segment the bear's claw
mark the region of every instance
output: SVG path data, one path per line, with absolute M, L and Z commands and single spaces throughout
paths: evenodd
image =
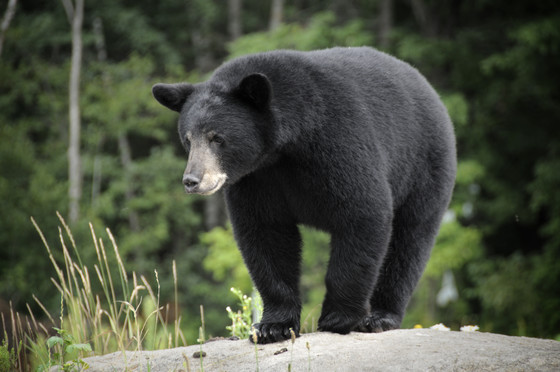
M 249 336 L 249 340 L 254 343 L 265 344 L 272 343 L 289 339 L 292 337 L 292 330 L 295 336 L 295 337 L 299 337 L 299 328 L 289 323 L 265 323 L 261 322 L 253 325 L 253 333 Z
M 323 331 L 336 333 L 343 334 L 348 334 L 355 327 L 359 320 L 359 318 L 354 318 L 350 317 L 346 314 L 339 312 L 331 312 L 322 316 L 319 320 L 318 327 L 318 331 Z
M 375 311 L 371 314 L 366 316 L 358 323 L 354 329 L 354 331 L 360 332 L 371 333 L 377 333 L 400 328 L 401 317 L 391 313 L 385 312 Z

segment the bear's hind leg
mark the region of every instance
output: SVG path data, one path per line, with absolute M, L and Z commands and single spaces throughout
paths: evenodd
M 371 308 L 370 313 L 356 326 L 355 330 L 363 332 L 381 332 L 399 328 L 409 301 L 426 265 L 438 231 L 440 223 L 447 206 L 447 193 L 442 193 L 441 200 L 426 199 L 421 197 L 415 199 L 411 198 L 395 215 L 390 245 L 373 292 L 370 303 Z
M 319 330 L 345 334 L 353 330 L 363 317 L 367 315 L 370 307 L 369 302 L 383 259 L 388 247 L 390 234 L 390 216 L 385 216 L 385 221 L 381 218 L 377 221 L 366 222 L 362 219 L 363 229 L 358 228 L 360 221 L 353 224 L 354 228 L 349 229 L 345 234 L 332 234 L 331 240 L 332 250 L 325 282 L 327 291 L 323 305 L 321 316 L 318 323 Z

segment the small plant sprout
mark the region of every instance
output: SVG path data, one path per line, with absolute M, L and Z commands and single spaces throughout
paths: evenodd
M 200 346 L 200 369 L 202 372 L 204 371 L 203 362 L 203 356 L 204 354 L 202 346 L 205 341 L 205 327 L 204 314 L 204 310 L 203 305 L 200 305 L 201 322 L 201 326 L 199 329 L 199 337 L 198 341 Z
M 253 343 L 255 347 L 256 368 L 256 371 L 258 372 L 259 370 L 258 350 L 258 331 L 256 328 L 252 327 L 251 330 L 251 336 Z
M 310 346 L 309 342 L 306 342 L 306 347 L 308 351 L 308 371 L 311 371 L 311 359 L 310 350 Z
M 81 359 L 82 353 L 87 352 L 92 352 L 91 344 L 79 343 L 75 343 L 73 337 L 69 333 L 62 329 L 58 328 L 54 328 L 57 332 L 59 336 L 50 337 L 47 341 L 47 346 L 49 350 L 53 349 L 57 349 L 59 350 L 54 352 L 53 357 L 60 360 L 60 365 L 63 371 L 71 371 L 75 369 L 81 370 L 89 368 L 89 365 Z M 65 362 L 64 359 L 72 359 Z M 50 365 L 46 368 L 50 367 Z
M 10 348 L 7 339 L 7 333 L 5 332 L 4 340 L 0 346 L 0 371 L 10 371 L 15 370 L 18 362 L 17 355 L 21 352 L 22 342 L 20 341 L 17 348 Z M 5 326 L 3 330 L 6 330 Z
M 186 354 L 184 353 L 182 353 L 183 359 L 184 359 L 183 366 L 185 367 L 185 371 L 187 372 L 191 372 L 190 363 L 188 358 Z
M 293 355 L 294 344 L 296 339 L 296 335 L 292 328 L 289 329 L 291 336 L 291 345 L 290 358 L 290 362 L 288 366 L 288 371 L 291 372 L 292 369 Z
M 259 321 L 260 314 L 262 314 L 262 302 L 258 293 L 252 297 L 243 294 L 241 290 L 232 287 L 230 290 L 238 299 L 240 308 L 236 313 L 229 306 L 225 308 L 232 322 L 231 326 L 225 326 L 231 333 L 231 335 L 244 339 L 248 338 L 252 333 L 252 324 Z

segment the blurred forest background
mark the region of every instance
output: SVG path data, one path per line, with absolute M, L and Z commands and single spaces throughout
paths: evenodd
M 0 2 L 0 238 L 0 309 L 6 313 L 10 301 L 17 312 L 27 313 L 26 302 L 38 314 L 42 313 L 33 299 L 34 293 L 54 315 L 60 311 L 60 294 L 49 278 L 57 276 L 29 216 L 33 216 L 46 236 L 56 258 L 60 260 L 57 211 L 70 223 L 83 262 L 93 262 L 96 256 L 88 225 L 90 220 L 100 236 L 107 226 L 115 235 L 126 269 L 147 276 L 155 286 L 154 269 L 158 271 L 162 300 L 173 298 L 172 259 L 177 263 L 179 302 L 187 342 L 195 343 L 200 322 L 199 305 L 204 304 L 207 334 L 226 335 L 229 322 L 225 308 L 238 300 L 229 292 L 232 286 L 251 294 L 251 282 L 234 243 L 221 196 L 206 198 L 185 195 L 180 181 L 187 157 L 176 135 L 177 115 L 159 106 L 150 93 L 154 82 L 201 81 L 224 60 L 247 53 L 282 48 L 306 50 L 338 46 L 372 45 L 416 66 L 438 90 L 454 122 L 458 143 L 459 169 L 454 197 L 426 272 L 409 307 L 403 328 L 442 322 L 456 330 L 460 325 L 478 324 L 482 331 L 553 338 L 560 338 L 560 3 L 555 0 L 270 0 L 108 0 L 86 1 L 81 18 L 81 0 L 4 0 Z M 329 237 L 317 231 L 302 229 L 305 240 L 302 286 L 304 331 L 311 331 L 320 313 Z

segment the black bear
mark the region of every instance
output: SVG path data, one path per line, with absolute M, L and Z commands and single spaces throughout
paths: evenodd
M 408 302 L 425 266 L 453 190 L 456 171 L 456 152 L 453 128 L 445 107 L 434 90 L 419 72 L 404 62 L 371 48 L 337 48 L 307 52 L 281 50 L 245 56 L 225 63 L 204 83 L 155 84 L 152 95 L 163 105 L 179 113 L 179 135 L 189 157 L 182 181 L 187 193 L 212 194 L 223 186 L 235 237 L 252 279 L 263 299 L 264 311 L 261 322 L 255 325 L 259 343 L 268 343 L 290 338 L 290 328 L 298 335 L 301 309 L 299 286 L 302 241 L 297 225 L 303 223 L 331 234 L 331 250 L 325 282 L 327 290 L 318 325 L 320 330 L 344 334 L 352 331 L 377 332 L 399 328 Z

